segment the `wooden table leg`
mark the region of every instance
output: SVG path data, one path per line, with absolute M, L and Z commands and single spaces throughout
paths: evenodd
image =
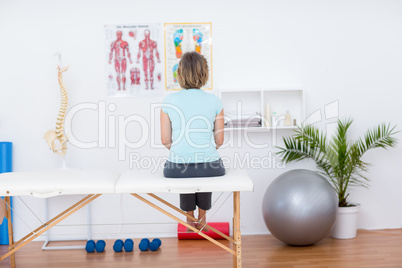
M 242 261 L 241 258 L 241 241 L 240 220 L 240 191 L 239 193 L 238 191 L 233 193 L 233 238 L 235 241 L 234 246 L 234 250 L 236 254 L 233 257 L 233 267 L 236 268 L 241 268 Z
M 190 229 L 194 232 L 225 250 L 229 252 L 234 255 L 235 253 L 233 250 L 219 242 L 207 235 L 201 231 L 192 226 L 168 212 L 151 202 L 137 194 L 133 193 L 130 194 L 135 197 L 166 215 L 183 225 Z
M 162 203 L 173 209 L 183 215 L 189 218 L 195 222 L 199 222 L 197 221 L 199 220 L 190 215 L 178 208 L 161 198 L 152 193 L 148 193 L 148 195 L 152 197 Z M 207 227 L 212 231 L 218 234 L 229 241 L 233 243 L 235 242 L 232 238 L 224 234 L 218 230 L 214 228 L 209 225 L 205 225 L 205 227 Z
M 8 227 L 9 243 L 9 250 L 12 250 L 13 248 L 14 241 L 13 236 L 13 230 L 11 214 L 11 198 L 7 196 L 5 199 L 7 205 L 6 210 L 7 208 L 7 213 L 6 215 L 8 223 Z M 16 267 L 15 258 L 15 254 L 11 254 L 13 255 L 10 255 L 10 266 L 11 268 L 15 268 Z
M 24 246 L 51 228 L 83 207 L 90 203 L 102 194 L 91 194 L 79 201 L 63 212 L 49 221 L 51 223 L 43 225 L 37 229 L 37 231 L 31 233 L 24 238 L 10 245 L 9 250 L 7 253 L 0 257 L 0 261 L 1 261 L 8 257 L 13 255 L 17 251 Z M 11 220 L 11 217 L 9 217 L 9 225 Z M 10 214 L 11 216 L 11 211 Z M 11 232 L 12 234 L 12 229 Z

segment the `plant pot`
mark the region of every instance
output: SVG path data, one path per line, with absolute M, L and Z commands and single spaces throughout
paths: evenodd
M 356 237 L 358 214 L 360 208 L 360 204 L 355 203 L 350 207 L 337 207 L 337 215 L 336 219 L 335 224 L 331 232 L 331 237 L 338 239 L 351 239 Z

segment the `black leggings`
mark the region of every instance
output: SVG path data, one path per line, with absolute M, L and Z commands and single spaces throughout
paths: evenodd
M 181 178 L 202 177 L 206 177 L 223 176 L 225 173 L 225 169 L 223 163 L 221 159 L 212 162 L 194 163 L 174 163 L 167 160 L 164 166 L 164 176 L 167 178 Z M 201 209 L 205 210 L 209 210 L 211 208 L 212 192 L 207 192 L 204 193 L 180 194 L 180 208 L 185 211 L 191 211 L 195 210 L 197 206 Z

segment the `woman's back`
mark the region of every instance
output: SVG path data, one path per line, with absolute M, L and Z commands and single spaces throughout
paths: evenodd
M 164 102 L 162 109 L 169 116 L 172 127 L 172 144 L 170 150 L 169 162 L 178 163 L 192 163 L 211 162 L 220 159 L 220 155 L 217 151 L 214 136 L 214 124 L 216 117 L 222 110 L 223 106 L 221 100 L 216 96 L 199 89 L 184 89 L 180 91 L 166 96 Z

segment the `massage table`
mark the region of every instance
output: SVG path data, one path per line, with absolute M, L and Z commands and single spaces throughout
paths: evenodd
M 4 200 L 7 205 L 7 212 L 9 239 L 9 245 L 8 252 L 0 257 L 0 262 L 9 256 L 11 267 L 16 267 L 15 258 L 15 252 L 57 224 L 96 199 L 103 194 L 129 194 L 133 196 L 180 223 L 221 248 L 233 254 L 233 267 L 241 267 L 241 243 L 240 220 L 240 191 L 253 191 L 253 184 L 246 171 L 227 168 L 225 175 L 220 177 L 175 179 L 164 178 L 162 169 L 155 172 L 141 169 L 121 173 L 110 171 L 98 171 L 67 169 L 31 172 L 16 172 L 0 174 L 0 196 L 5 196 Z M 226 246 L 190 225 L 159 206 L 140 195 L 144 193 L 175 211 L 196 221 L 197 220 L 175 206 L 155 194 L 162 193 L 194 193 L 196 192 L 233 192 L 233 237 L 231 237 L 208 225 L 209 229 L 233 243 L 233 248 Z M 19 240 L 14 243 L 11 216 L 10 196 L 30 196 L 44 198 L 62 195 L 76 195 L 86 194 L 87 196 L 82 199 Z

